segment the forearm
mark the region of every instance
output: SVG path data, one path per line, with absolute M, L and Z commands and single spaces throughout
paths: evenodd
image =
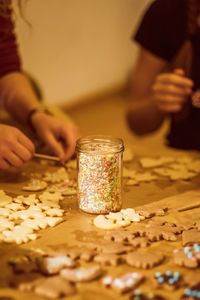
M 126 116 L 128 124 L 131 130 L 138 135 L 141 135 L 153 132 L 159 128 L 167 115 L 163 112 L 160 111 L 153 103 L 152 99 L 150 97 L 152 96 L 147 96 L 147 97 L 140 99 L 136 99 L 132 97 L 132 98 L 129 102 Z
M 27 77 L 23 73 L 17 72 L 6 74 L 6 75 L 0 78 L 0 102 L 7 111 L 16 119 L 21 122 L 26 122 L 29 111 L 36 107 L 41 106 L 37 98 Z

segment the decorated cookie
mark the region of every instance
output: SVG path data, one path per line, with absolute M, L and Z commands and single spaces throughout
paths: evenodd
M 174 290 L 180 288 L 180 287 L 182 284 L 182 278 L 179 273 L 180 272 L 173 272 L 169 270 L 164 273 L 156 272 L 154 276 L 154 282 L 157 288 L 160 288 L 170 290 Z
M 71 282 L 82 282 L 91 281 L 96 279 L 102 275 L 103 271 L 99 265 L 91 265 L 93 266 L 81 267 L 73 269 L 65 269 L 61 270 L 60 274 L 61 276 L 62 277 L 70 281 Z
M 135 291 L 134 289 L 133 295 L 132 293 L 129 299 L 132 300 L 165 300 L 165 298 L 163 298 L 163 297 L 159 295 L 155 295 L 151 293 L 143 293 L 139 290 L 141 289 L 136 289 Z
M 183 300 L 196 300 L 200 299 L 200 284 L 197 285 L 190 288 L 185 289 L 184 293 L 183 294 L 180 299 Z
M 190 244 L 199 243 L 200 245 L 200 232 L 196 230 L 186 230 L 188 231 L 183 231 L 182 236 L 182 242 L 183 246 L 192 245 Z
M 181 250 L 177 249 L 174 250 L 174 260 L 175 264 L 189 268 L 197 268 L 200 264 L 200 246 L 197 244 L 192 245 L 194 246 L 188 246 Z
M 44 181 L 37 179 L 33 179 L 31 182 L 26 185 L 27 186 L 22 187 L 22 190 L 27 191 L 39 191 L 43 190 L 47 187 L 47 183 Z
M 57 256 L 53 257 L 41 257 L 37 259 L 37 262 L 39 270 L 43 273 L 48 275 L 57 274 L 62 269 L 66 267 L 67 268 L 75 267 L 76 265 L 76 263 L 70 258 L 66 256 Z
M 102 281 L 103 285 L 107 287 L 111 288 L 118 293 L 121 294 L 128 292 L 137 286 L 144 278 L 144 276 L 140 273 L 132 272 L 134 273 L 126 273 L 118 277 L 113 278 L 112 276 L 105 276 Z
M 106 265 L 109 266 L 116 266 L 123 262 L 123 261 L 122 257 L 119 256 L 115 254 L 106 253 L 108 254 L 103 253 L 101 254 L 100 254 L 96 256 L 95 255 L 94 261 L 104 266 Z
M 146 269 L 151 268 L 158 265 L 163 262 L 164 258 L 164 256 L 163 254 L 151 251 L 142 250 L 138 250 L 138 251 L 133 252 L 126 255 L 125 259 L 127 264 L 133 267 Z

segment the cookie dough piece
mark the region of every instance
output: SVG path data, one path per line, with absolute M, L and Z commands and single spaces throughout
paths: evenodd
M 173 272 L 169 270 L 164 273 L 156 272 L 154 276 L 154 282 L 156 287 L 159 288 L 168 290 L 172 291 L 181 287 L 183 283 L 182 278 L 179 273 L 180 272 Z
M 59 245 L 51 246 L 48 251 L 48 255 L 52 256 L 63 255 L 64 255 L 71 258 L 73 260 L 79 259 L 82 253 L 83 249 L 82 249 L 78 247 L 69 247 L 69 246 L 65 244 L 63 244 Z
M 140 215 L 145 217 L 146 218 L 150 218 L 154 216 L 164 216 L 167 211 L 168 211 L 168 207 L 166 206 L 161 207 L 155 204 L 148 204 L 146 205 L 145 205 L 141 207 L 136 209 L 136 212 Z
M 92 265 L 94 266 L 81 267 L 73 269 L 65 269 L 61 270 L 60 274 L 61 276 L 62 277 L 70 281 L 71 282 L 83 282 L 90 281 L 94 280 L 98 278 L 102 275 L 103 271 L 99 265 Z
M 27 227 L 18 225 L 19 226 L 15 226 L 13 230 L 6 230 L 1 233 L 5 236 L 4 242 L 10 243 L 14 242 L 18 244 L 25 243 L 31 240 L 35 240 L 37 237 L 37 235 L 33 233 L 32 234 L 32 229 Z
M 4 207 L 9 204 L 12 203 L 12 197 L 8 196 L 3 190 L 0 190 L 0 207 Z
M 43 296 L 52 299 L 57 299 L 61 297 L 66 297 L 72 295 L 76 293 L 76 289 L 74 285 L 59 276 L 51 276 L 53 277 L 46 278 L 36 283 L 35 287 L 33 289 L 34 293 L 40 296 Z
M 40 201 L 43 202 L 48 201 L 52 201 L 57 203 L 60 201 L 58 200 L 63 200 L 63 197 L 60 192 L 52 192 L 54 193 L 46 191 L 42 193 L 39 197 Z
M 33 219 L 42 218 L 46 216 L 40 211 L 36 209 L 29 207 L 31 208 L 25 209 L 27 210 L 22 210 L 15 212 L 11 213 L 9 217 L 10 220 L 20 220 Z
M 122 208 L 121 213 L 124 221 L 125 220 L 133 222 L 140 222 L 140 221 L 145 219 L 145 218 L 137 213 L 136 212 L 135 210 L 131 208 L 126 208 L 128 209 L 123 209 Z
M 47 187 L 47 183 L 44 181 L 37 179 L 33 179 L 31 182 L 26 185 L 27 186 L 22 187 L 22 190 L 27 191 L 39 191 L 43 190 Z
M 14 227 L 14 222 L 9 221 L 6 217 L 0 217 L 0 232 L 4 231 L 6 229 L 11 229 L 11 231 Z
M 154 158 L 144 157 L 140 159 L 140 162 L 143 168 L 149 168 L 162 166 L 162 165 L 170 163 L 174 161 L 176 159 L 172 157 L 167 157 L 163 156 L 163 157 Z
M 156 266 L 163 262 L 164 258 L 164 256 L 163 254 L 151 251 L 140 250 L 135 252 L 127 254 L 125 258 L 127 264 L 133 267 L 145 269 L 152 268 L 155 266 Z
M 0 207 L 0 217 L 8 217 L 12 212 L 10 209 L 6 208 L 4 208 Z
M 35 194 L 32 194 L 28 196 L 27 197 L 22 195 L 18 196 L 15 199 L 14 197 L 14 202 L 18 203 L 19 204 L 24 204 L 28 206 L 31 206 L 36 204 L 39 203 L 39 200 L 37 199 Z
M 169 241 L 176 241 L 177 239 L 176 234 L 179 234 L 180 232 L 179 228 L 175 227 L 167 226 L 166 225 L 162 226 L 155 226 L 147 225 L 146 228 L 145 236 L 147 236 L 149 240 L 154 241 L 158 241 L 163 239 Z
M 76 265 L 76 263 L 70 258 L 66 256 L 56 256 L 54 257 L 41 257 L 37 259 L 37 262 L 39 270 L 46 275 L 51 275 L 59 273 L 60 271 L 61 270 L 66 267 L 67 268 L 75 267 Z
M 69 178 L 69 176 L 65 169 L 66 168 L 59 168 L 57 172 L 53 173 L 46 172 L 43 177 L 43 179 L 44 181 L 54 183 L 58 183 L 62 181 L 70 179 Z
M 128 292 L 136 287 L 144 278 L 144 277 L 141 273 L 137 273 L 135 272 L 133 273 L 126 273 L 118 277 L 113 278 L 112 276 L 107 276 L 103 278 L 102 282 L 106 287 L 110 287 L 115 291 L 120 294 L 122 294 Z
M 63 216 L 64 211 L 63 209 L 55 208 L 51 208 L 47 210 L 46 209 L 45 214 L 51 217 L 59 217 Z
M 188 231 L 183 231 L 182 236 L 182 242 L 183 246 L 185 246 L 197 243 L 200 244 L 200 232 L 196 230 L 186 230 Z
M 121 227 L 125 227 L 131 224 L 131 222 L 129 221 L 125 221 L 121 220 L 115 221 L 112 219 L 107 219 L 106 216 L 102 215 L 98 215 L 100 216 L 95 217 L 93 221 L 93 223 L 97 228 L 104 229 L 116 229 Z
M 188 246 L 181 250 L 177 249 L 174 250 L 174 260 L 175 264 L 189 268 L 197 268 L 200 264 L 200 246 L 197 244 L 192 245 L 194 246 Z
M 115 254 L 111 254 L 107 253 L 108 254 L 103 253 L 101 254 L 100 254 L 96 256 L 95 255 L 94 261 L 104 266 L 116 266 L 122 263 L 123 261 L 122 257 L 119 256 Z

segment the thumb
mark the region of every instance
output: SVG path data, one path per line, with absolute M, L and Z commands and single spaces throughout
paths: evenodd
M 185 75 L 185 71 L 183 69 L 179 68 L 175 68 L 173 71 L 173 73 L 180 76 L 184 76 Z
M 60 158 L 60 160 L 63 160 L 65 155 L 64 151 L 61 145 L 56 139 L 54 135 L 50 132 L 44 136 L 44 140 L 47 146 L 51 149 L 54 154 Z

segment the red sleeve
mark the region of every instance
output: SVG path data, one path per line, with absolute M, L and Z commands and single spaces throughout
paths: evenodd
M 16 39 L 14 32 L 14 25 L 11 19 L 11 17 L 5 17 L 0 15 L 0 77 L 10 72 L 19 71 L 21 70 L 21 64 L 17 46 Z

